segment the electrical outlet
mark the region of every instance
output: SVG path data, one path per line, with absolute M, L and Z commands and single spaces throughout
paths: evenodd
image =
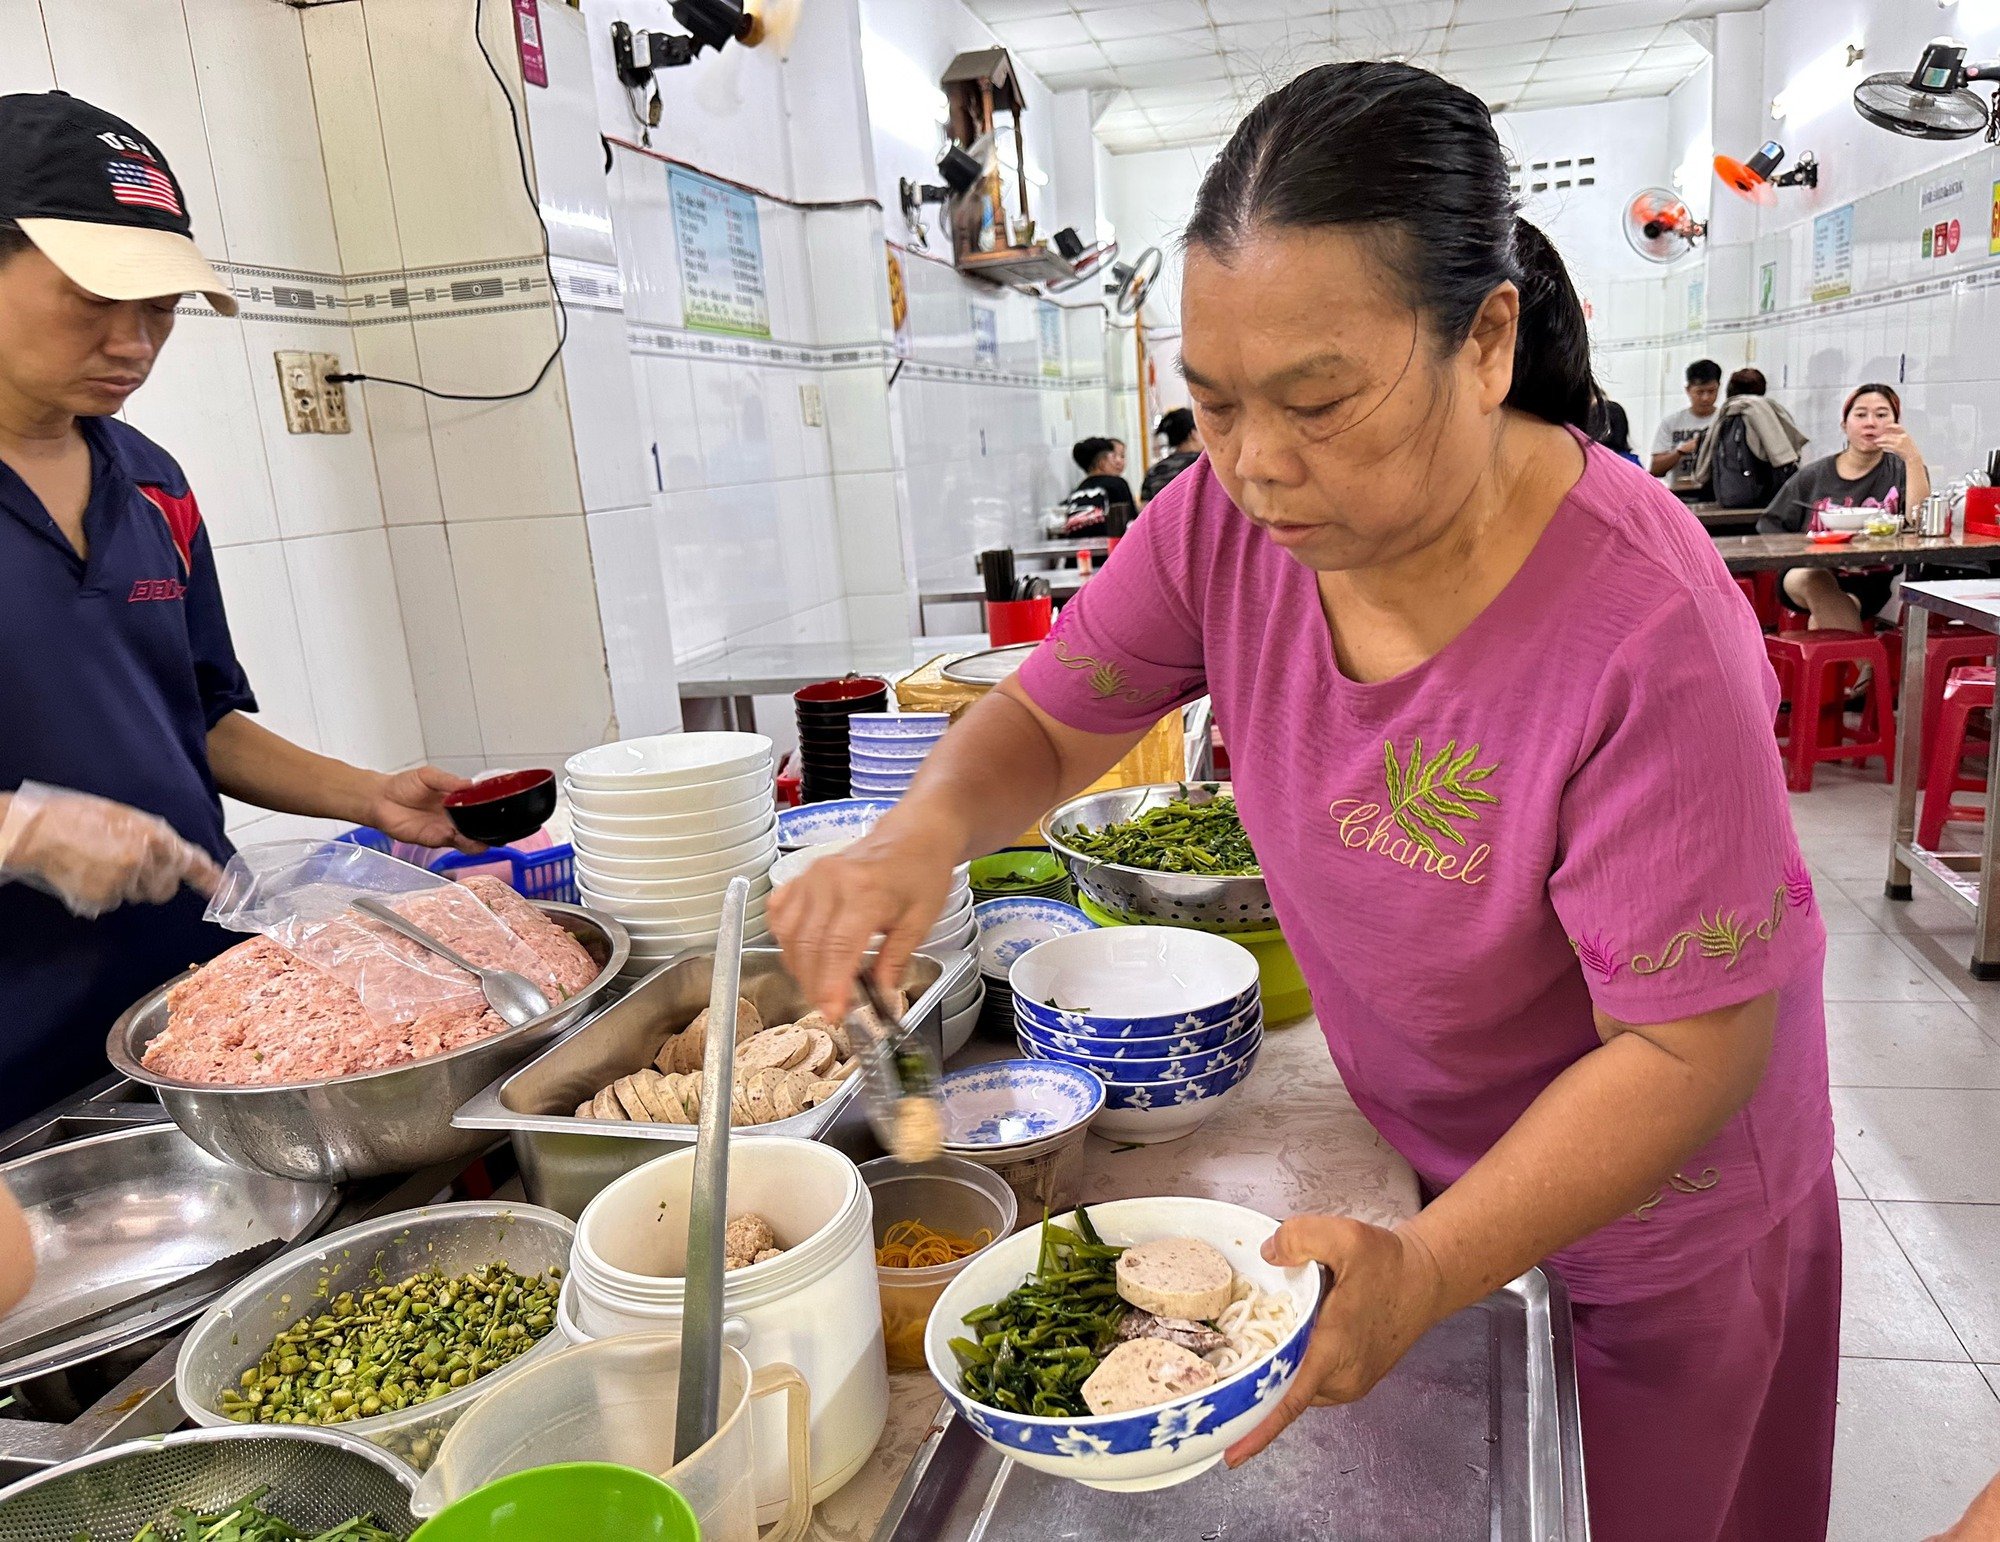
M 339 355 L 328 353 L 313 353 L 311 357 L 314 368 L 314 375 L 319 384 L 321 432 L 332 434 L 349 434 L 351 430 L 343 384 L 327 377 L 343 372 Z
M 799 385 L 802 414 L 805 427 L 821 427 L 824 422 L 824 410 L 822 393 L 818 384 L 809 382 Z
M 325 378 L 340 371 L 340 359 L 334 354 L 279 349 L 275 357 L 288 432 L 296 434 L 316 433 L 345 434 L 351 432 L 343 386 Z

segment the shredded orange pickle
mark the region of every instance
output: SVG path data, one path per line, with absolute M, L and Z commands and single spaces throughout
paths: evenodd
M 959 1261 L 993 1242 L 990 1228 L 981 1228 L 969 1238 L 936 1231 L 915 1220 L 905 1220 L 893 1224 L 885 1232 L 877 1253 L 878 1266 L 889 1268 L 923 1268 Z

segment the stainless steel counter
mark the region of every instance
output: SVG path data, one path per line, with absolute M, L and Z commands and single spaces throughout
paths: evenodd
M 1316 1023 L 1310 1018 L 1269 1032 L 1258 1068 L 1229 1106 L 1192 1136 L 1160 1146 L 1121 1148 L 1091 1137 L 1082 1199 L 1090 1201 L 1163 1193 L 1213 1196 L 1250 1206 L 1277 1217 L 1311 1209 L 1343 1213 L 1379 1224 L 1392 1224 L 1416 1212 L 1419 1197 L 1414 1175 L 1357 1111 L 1339 1081 Z M 815 1542 L 867 1542 L 875 1536 L 908 1467 L 929 1433 L 943 1400 L 927 1372 L 893 1375 L 889 1427 L 869 1464 L 854 1481 L 819 1507 L 810 1534 Z M 1198 1539 L 1211 1525 L 1189 1534 Z

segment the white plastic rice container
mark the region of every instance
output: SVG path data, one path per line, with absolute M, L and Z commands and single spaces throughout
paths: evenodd
M 724 1275 L 725 1340 L 741 1348 L 753 1369 L 784 1362 L 796 1367 L 810 1387 L 812 1499 L 818 1504 L 857 1474 L 878 1443 L 888 1418 L 888 1389 L 869 1193 L 852 1161 L 818 1142 L 775 1136 L 731 1143 L 727 1214 L 755 1212 L 770 1222 L 783 1256 Z M 570 1272 L 562 1297 L 562 1327 L 572 1338 L 587 1340 L 634 1332 L 681 1330 L 686 1237 L 695 1152 L 690 1146 L 623 1175 L 592 1200 L 579 1219 Z M 770 1521 L 782 1512 L 788 1492 L 782 1408 L 771 1399 L 754 1412 L 760 1519 Z

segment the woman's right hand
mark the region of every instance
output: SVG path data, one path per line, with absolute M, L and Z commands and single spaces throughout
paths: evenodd
M 847 851 L 817 859 L 805 872 L 772 894 L 767 920 L 784 951 L 790 971 L 816 1008 L 837 1020 L 851 1008 L 858 969 L 877 934 L 883 937 L 874 975 L 886 990 L 897 987 L 909 958 L 941 916 L 952 885 L 954 854 L 950 842 L 915 829 L 901 830 L 879 828 Z
M 181 837 L 165 820 L 114 801 L 68 789 L 28 782 L 6 797 L 0 816 L 0 881 L 22 881 L 53 895 L 78 917 L 92 918 L 132 902 L 165 904 L 185 885 L 211 896 L 222 875 L 209 854 Z

